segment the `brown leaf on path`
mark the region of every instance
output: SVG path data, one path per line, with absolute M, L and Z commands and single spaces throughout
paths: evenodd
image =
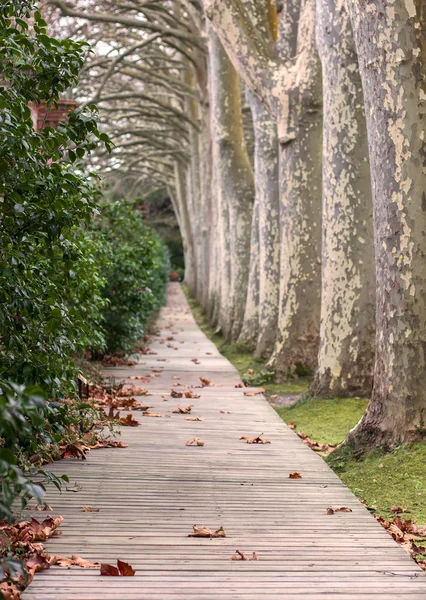
M 250 444 L 270 444 L 271 442 L 262 438 L 263 433 L 256 437 L 244 436 L 243 436 L 239 439 L 245 441 Z
M 234 386 L 236 388 L 242 388 L 244 387 L 243 383 L 239 383 Z
M 92 449 L 96 449 L 109 447 L 122 448 L 127 448 L 129 444 L 126 444 L 120 441 L 112 440 L 102 439 L 97 441 L 94 445 L 92 445 L 88 446 Z
M 213 538 L 222 537 L 226 537 L 226 533 L 222 526 L 218 530 L 214 531 L 207 527 L 198 527 L 194 524 L 193 529 L 194 530 L 192 534 L 188 534 L 188 537 L 206 537 Z
M 189 417 L 186 417 L 185 420 L 188 421 L 205 421 L 205 418 L 204 418 L 197 416 L 193 416 Z
M 0 584 L 0 594 L 3 600 L 21 600 L 20 592 L 17 586 L 10 582 L 4 582 Z
M 26 567 L 34 573 L 50 568 L 50 563 L 48 555 L 40 554 L 34 554 L 29 558 L 25 560 Z
M 175 391 L 177 390 L 172 389 L 170 395 L 174 398 L 182 398 L 183 396 L 183 392 Z
M 138 380 L 144 383 L 146 383 L 150 381 L 143 376 L 141 375 L 134 375 L 129 377 L 131 378 L 129 379 L 134 380 Z
M 46 504 L 42 504 L 44 505 L 37 504 L 34 508 L 34 510 L 39 511 L 43 511 L 52 512 L 53 510 L 53 509 L 50 505 Z
M 257 391 L 259 392 L 243 392 L 244 396 L 256 396 L 262 393 L 263 392 Z
M 406 509 L 401 506 L 391 506 L 390 508 L 391 512 L 396 513 L 402 513 L 406 512 Z
M 291 479 L 301 479 L 302 477 L 302 475 L 300 473 L 296 472 L 289 474 L 288 478 L 289 477 Z
M 148 394 L 148 389 L 140 387 L 138 387 L 133 384 L 129 385 L 130 384 L 126 384 L 120 388 L 117 394 L 117 395 L 121 397 L 138 396 L 144 396 Z
M 352 509 L 348 507 L 340 507 L 336 508 L 328 507 L 326 510 L 326 514 L 328 515 L 332 515 L 339 512 L 352 512 Z
M 177 375 L 171 377 L 173 378 L 171 379 L 176 380 L 180 380 L 180 376 L 175 376 Z
M 287 423 L 287 425 L 290 429 L 294 430 L 296 428 L 296 424 L 294 422 L 290 421 L 291 422 Z
M 118 568 L 114 566 L 107 564 L 102 563 L 100 566 L 100 575 L 105 576 L 119 576 L 120 574 Z
M 143 415 L 145 417 L 163 418 L 164 418 L 164 415 L 158 414 L 159 413 L 149 412 L 144 412 Z
M 86 455 L 89 451 L 89 447 L 80 442 L 75 442 L 64 445 L 61 449 L 60 454 L 62 459 L 71 458 L 75 458 L 83 460 L 86 460 Z
M 135 571 L 131 566 L 131 565 L 119 559 L 117 559 L 117 563 L 118 569 L 122 577 L 123 576 L 133 576 L 135 575 Z
M 195 437 L 185 443 L 186 446 L 190 446 L 195 443 L 196 443 L 197 446 L 204 446 L 204 441 L 203 441 L 197 437 Z
M 244 553 L 239 550 L 236 550 L 234 555 L 230 558 L 230 560 L 237 561 L 241 560 L 244 561 L 258 561 L 258 557 L 256 553 L 257 552 L 252 552 L 252 558 L 249 559 Z
M 175 409 L 171 409 L 167 412 L 169 412 L 177 414 L 188 414 L 191 412 L 193 405 L 191 404 L 184 407 L 179 407 Z
M 184 392 L 184 396 L 187 398 L 191 398 L 195 399 L 200 398 L 200 396 L 199 394 L 195 394 L 192 390 L 189 390 Z
M 99 508 L 95 508 L 88 506 L 83 506 L 81 507 L 84 513 L 85 512 L 91 512 L 96 513 L 100 511 L 100 509 Z
M 231 556 L 230 560 L 236 561 L 237 560 L 241 560 L 245 561 L 249 560 L 245 555 L 244 553 L 237 549 L 235 552 L 236 553 L 232 556 Z
M 190 360 L 193 362 L 193 363 L 198 365 L 199 363 L 200 365 L 200 361 L 196 358 L 194 358 Z
M 84 559 L 76 555 L 72 555 L 71 558 L 66 557 L 62 556 L 53 556 L 51 560 L 51 564 L 60 566 L 64 567 L 79 566 L 82 568 L 94 568 L 99 566 L 99 562 L 92 562 Z
M 125 417 L 121 417 L 119 420 L 120 424 L 126 426 L 131 426 L 133 427 L 138 426 L 141 424 L 130 414 L 129 414 Z
M 199 377 L 200 381 L 202 385 L 202 387 L 207 387 L 211 385 L 211 380 L 208 379 L 204 377 Z

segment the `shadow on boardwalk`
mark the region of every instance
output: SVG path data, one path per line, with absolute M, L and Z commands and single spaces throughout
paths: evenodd
M 237 372 L 197 327 L 178 284 L 170 284 L 168 305 L 163 309 L 158 323 L 159 335 L 154 337 L 151 348 L 156 354 L 142 356 L 136 367 L 107 369 L 120 380 L 161 370 L 145 387 L 149 387 L 151 410 L 165 417 L 150 418 L 134 413 L 141 426 L 123 429 L 122 439 L 130 445 L 125 449 L 93 451 L 85 463 L 70 459 L 53 467 L 83 487 L 79 493 L 49 491 L 48 503 L 65 518 L 62 536 L 47 542 L 47 551 L 57 554 L 77 554 L 90 560 L 113 563 L 119 558 L 130 563 L 136 570 L 135 577 L 101 577 L 97 570 L 53 568 L 37 575 L 23 597 L 27 600 L 160 600 L 266 599 L 311 600 L 338 598 L 342 600 L 426 600 L 426 576 L 381 527 L 322 460 L 309 449 L 284 424 L 262 396 L 244 396 L 244 390 L 234 387 L 240 380 Z M 174 384 L 200 386 L 200 375 L 216 385 L 193 390 L 202 397 L 190 400 L 169 397 Z M 188 537 L 194 524 L 217 528 L 223 525 L 228 537 L 214 540 Z M 172 414 L 168 410 L 193 403 L 192 415 L 202 417 L 204 421 L 188 421 L 183 414 Z M 262 433 L 272 444 L 250 446 L 239 439 L 242 435 L 255 436 Z M 250 556 L 254 550 L 260 559 L 256 562 L 229 560 L 237 549 Z M 349 506 L 353 512 L 325 515 L 328 506 Z M 205 442 L 204 447 L 185 446 L 185 442 L 196 436 Z M 83 504 L 100 508 L 100 513 L 83 513 Z M 302 479 L 287 478 L 294 470 L 302 474 Z

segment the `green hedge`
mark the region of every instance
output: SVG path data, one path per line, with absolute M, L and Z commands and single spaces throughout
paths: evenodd
M 94 220 L 93 228 L 100 235 L 108 248 L 108 261 L 100 273 L 106 282 L 103 291 L 103 295 L 107 302 L 103 309 L 103 326 L 105 331 L 106 345 L 105 352 L 130 352 L 135 344 L 143 338 L 148 320 L 163 302 L 170 269 L 167 249 L 156 233 L 144 224 L 142 216 L 129 202 L 123 200 L 104 205 L 100 217 Z

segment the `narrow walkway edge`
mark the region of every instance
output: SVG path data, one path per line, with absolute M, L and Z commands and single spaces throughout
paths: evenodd
M 168 302 L 158 320 L 159 336 L 155 336 L 150 347 L 156 354 L 141 356 L 135 368 L 109 368 L 106 373 L 120 379 L 161 371 L 146 385 L 151 396 L 136 398 L 148 404 L 164 418 L 145 418 L 140 411 L 132 413 L 141 423 L 140 427 L 122 427 L 122 440 L 130 445 L 125 449 L 92 450 L 86 462 L 71 459 L 55 464 L 52 470 L 83 486 L 79 493 L 49 491 L 48 500 L 56 514 L 64 515 L 63 536 L 51 539 L 46 546 L 50 554 L 79 555 L 90 560 L 115 564 L 117 558 L 130 563 L 136 571 L 135 577 L 101 577 L 98 570 L 52 568 L 37 575 L 24 595 L 24 600 L 236 600 L 281 599 L 290 600 L 338 598 L 342 600 L 426 600 L 426 576 L 390 537 L 319 456 L 309 449 L 282 421 L 261 395 L 247 396 L 236 385 L 241 381 L 237 372 L 198 328 L 178 284 L 169 284 Z M 194 525 L 225 529 L 227 537 L 214 539 L 188 537 Z M 169 391 L 188 389 L 174 385 L 200 386 L 200 376 L 209 379 L 213 385 L 192 390 L 201 398 L 172 398 Z M 193 403 L 191 415 L 203 417 L 204 421 L 188 421 L 185 415 L 167 411 Z M 243 436 L 261 435 L 272 443 L 256 446 L 239 440 Z M 258 561 L 230 561 L 237 548 L 247 556 L 257 553 Z M 353 511 L 327 515 L 326 508 L 348 506 Z M 184 446 L 194 436 L 203 439 L 205 446 Z M 98 513 L 82 512 L 83 504 L 101 509 Z M 300 472 L 302 479 L 288 479 L 291 472 Z

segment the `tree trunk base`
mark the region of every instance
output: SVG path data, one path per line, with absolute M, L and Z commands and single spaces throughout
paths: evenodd
M 333 379 L 329 369 L 325 372 L 320 374 L 317 372 L 315 379 L 310 389 L 310 393 L 314 396 L 320 398 L 330 398 L 334 397 L 339 398 L 362 397 L 367 398 L 371 396 L 373 383 L 373 377 L 370 375 L 350 381 L 346 378 L 337 378 Z

